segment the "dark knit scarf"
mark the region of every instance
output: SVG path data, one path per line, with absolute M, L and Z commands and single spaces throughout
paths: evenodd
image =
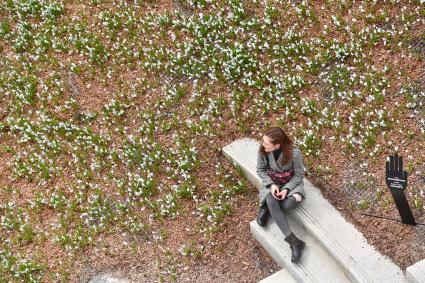
M 281 148 L 279 148 L 273 151 L 273 155 L 276 161 L 277 161 L 279 157 L 282 152 Z

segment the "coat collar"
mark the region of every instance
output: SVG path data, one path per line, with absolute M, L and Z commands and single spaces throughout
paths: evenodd
M 276 163 L 281 164 L 281 160 L 283 159 L 283 152 L 281 152 L 277 160 L 275 160 L 273 153 L 274 152 L 269 152 L 267 155 L 269 159 L 269 162 L 273 162 Z

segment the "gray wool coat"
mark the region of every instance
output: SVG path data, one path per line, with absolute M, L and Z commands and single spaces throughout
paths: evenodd
M 294 147 L 293 150 L 293 164 L 291 161 L 289 164 L 282 166 L 281 163 L 283 156 L 283 151 L 279 156 L 277 162 L 275 159 L 272 152 L 267 153 L 264 155 L 260 152 L 258 152 L 256 171 L 262 182 L 259 192 L 259 206 L 263 205 L 267 196 L 270 192 L 270 186 L 273 182 L 267 173 L 267 167 L 266 158 L 270 159 L 269 160 L 269 165 L 272 170 L 280 172 L 288 170 L 294 165 L 294 175 L 286 185 L 280 187 L 282 188 L 280 189 L 289 188 L 288 197 L 295 193 L 300 193 L 305 199 L 306 195 L 304 189 L 304 185 L 303 181 L 304 175 L 304 168 L 302 154 L 298 148 Z

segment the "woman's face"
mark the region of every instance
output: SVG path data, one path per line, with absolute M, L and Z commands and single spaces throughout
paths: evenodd
M 268 136 L 263 136 L 263 140 L 262 144 L 265 149 L 266 152 L 271 152 L 279 148 L 280 146 L 280 144 L 273 144 L 271 140 Z

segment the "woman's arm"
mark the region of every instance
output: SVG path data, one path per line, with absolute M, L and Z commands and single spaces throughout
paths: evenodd
M 293 153 L 294 151 L 293 157 L 293 161 L 294 175 L 290 180 L 283 188 L 283 189 L 287 188 L 287 189 L 291 190 L 297 186 L 299 184 L 303 182 L 304 174 L 304 168 L 302 154 L 300 150 L 294 148 Z
M 264 186 L 266 187 L 269 186 L 269 187 L 274 183 L 270 177 L 268 175 L 266 169 L 267 171 L 266 165 L 264 161 L 261 153 L 258 153 L 257 164 L 256 171 L 258 175 L 262 181 Z

